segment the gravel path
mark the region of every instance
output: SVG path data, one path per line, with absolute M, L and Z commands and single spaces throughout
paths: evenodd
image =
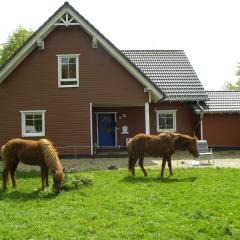
M 200 162 L 200 166 L 193 166 L 191 165 L 193 158 L 185 152 L 178 152 L 173 155 L 172 160 L 173 168 L 192 167 L 221 167 L 240 168 L 240 151 L 223 151 L 214 153 L 215 165 L 209 165 L 207 160 L 203 160 Z M 125 158 L 97 158 L 91 159 L 93 158 L 75 159 L 61 159 L 63 165 L 67 170 L 72 169 L 79 171 L 93 170 L 102 169 L 108 169 L 109 166 L 115 166 L 118 168 L 127 168 L 128 164 L 128 160 L 125 156 Z M 148 167 L 161 167 L 161 158 L 146 157 L 144 161 L 144 165 Z M 39 171 L 39 167 L 32 166 L 26 165 L 20 163 L 17 171 L 26 171 L 35 170 Z M 2 171 L 3 165 L 1 160 L 0 163 L 0 171 Z

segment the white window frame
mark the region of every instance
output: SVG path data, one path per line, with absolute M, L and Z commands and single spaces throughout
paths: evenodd
M 168 132 L 166 131 L 172 132 L 176 132 L 176 114 L 177 110 L 156 110 L 156 120 L 157 128 L 157 132 Z M 172 114 L 173 116 L 173 128 L 171 129 L 160 129 L 159 126 L 159 115 L 161 114 Z
M 58 61 L 58 87 L 61 88 L 78 87 L 79 87 L 79 58 L 80 54 L 60 54 L 62 55 L 57 55 Z M 61 58 L 76 58 L 76 78 L 62 79 L 62 73 L 61 62 Z M 61 85 L 62 82 L 73 82 L 71 81 L 76 81 L 76 84 L 72 85 L 73 84 L 65 85 Z
M 20 111 L 21 115 L 21 125 L 22 133 L 22 137 L 32 137 L 45 136 L 45 114 L 46 110 L 31 110 L 27 111 Z M 40 133 L 26 133 L 26 115 L 29 114 L 33 114 L 35 113 L 39 114 L 40 112 L 42 115 L 42 132 Z

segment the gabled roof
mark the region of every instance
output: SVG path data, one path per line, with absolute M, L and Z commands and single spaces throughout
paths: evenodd
M 207 95 L 202 85 L 189 61 L 186 55 L 183 50 L 123 50 L 122 52 L 141 70 L 145 73 L 144 74 L 166 94 L 166 97 L 164 101 L 203 101 L 208 100 Z
M 210 100 L 206 101 L 205 105 L 203 105 L 204 109 L 204 113 L 240 113 L 240 91 L 206 91 L 207 94 L 209 99 Z M 196 112 L 199 112 L 199 110 L 196 110 Z
M 66 1 L 63 6 L 58 9 L 33 35 L 29 38 L 23 46 L 18 49 L 15 53 L 5 64 L 0 70 L 0 84 L 24 59 L 29 53 L 35 49 L 39 40 L 43 40 L 56 26 L 56 24 L 61 25 L 67 24 L 74 25 L 79 25 L 91 36 L 95 39 L 101 47 L 102 47 L 110 54 L 126 69 L 148 90 L 151 92 L 151 95 L 155 101 L 159 101 L 165 97 L 165 95 L 150 79 L 127 58 L 103 35 L 91 24 L 82 16 Z M 64 17 L 69 14 L 69 19 Z

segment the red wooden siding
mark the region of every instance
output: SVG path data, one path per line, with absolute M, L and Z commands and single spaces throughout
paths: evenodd
M 144 92 L 143 86 L 111 56 L 102 48 L 93 49 L 91 46 L 91 37 L 87 34 L 79 27 L 57 27 L 53 32 L 49 34 L 45 40 L 45 50 L 41 50 L 35 49 L 0 86 L 0 107 L 1 111 L 0 124 L 0 145 L 4 144 L 8 139 L 15 137 L 21 137 L 21 119 L 20 110 L 47 110 L 46 115 L 46 137 L 50 138 L 58 146 L 70 146 L 74 145 L 83 146 L 90 146 L 90 142 L 89 103 L 109 105 L 140 106 L 148 99 L 148 94 Z M 80 84 L 79 88 L 58 88 L 57 54 L 80 54 Z M 89 147 L 78 150 L 81 154 L 89 154 Z
M 204 139 L 207 139 L 210 146 L 221 147 L 240 147 L 240 115 L 238 114 L 205 114 L 204 117 L 203 121 Z
M 157 121 L 156 114 L 156 110 L 177 110 L 176 113 L 176 131 L 180 133 L 187 134 L 193 136 L 194 134 L 193 132 L 196 125 L 199 119 L 199 116 L 195 115 L 192 108 L 190 104 L 184 103 L 160 103 L 158 104 L 152 104 L 150 107 L 150 125 L 151 133 L 153 134 L 157 133 L 157 126 L 156 119 Z

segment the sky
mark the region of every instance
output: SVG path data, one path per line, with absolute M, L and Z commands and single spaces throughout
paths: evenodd
M 223 90 L 225 82 L 236 82 L 237 80 L 235 73 L 238 62 L 240 62 L 240 13 L 239 15 L 240 4 L 240 0 L 117 0 L 67 0 L 71 5 L 117 47 L 121 50 L 130 49 L 144 49 L 173 50 L 180 49 L 185 51 L 205 90 Z M 60 7 L 64 4 L 64 0 L 43 0 L 39 1 L 27 0 L 9 0 L 0 2 L 1 11 L 0 18 L 0 43 L 5 43 L 9 35 L 20 25 L 26 28 L 36 30 Z

